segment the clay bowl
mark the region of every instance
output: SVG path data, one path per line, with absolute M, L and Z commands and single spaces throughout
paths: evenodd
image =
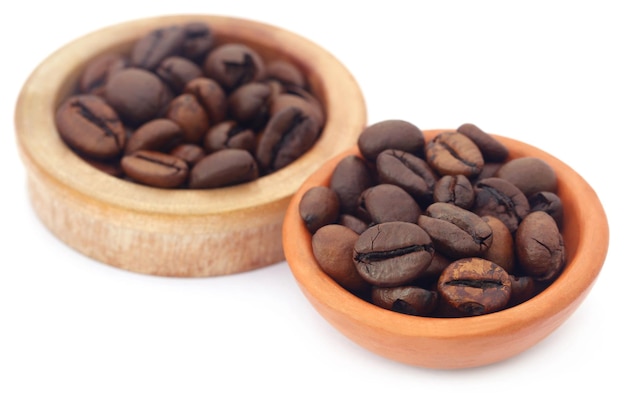
M 45 226 L 69 246 L 98 261 L 134 272 L 165 276 L 215 276 L 247 271 L 284 260 L 281 237 L 281 227 L 286 208 L 292 196 L 305 179 L 324 162 L 354 144 L 366 121 L 365 105 L 360 89 L 352 75 L 334 56 L 305 38 L 276 27 L 253 21 L 221 16 L 199 15 L 173 15 L 130 21 L 98 30 L 67 44 L 42 62 L 25 83 L 18 99 L 15 116 L 18 147 L 27 172 L 27 184 L 33 208 Z M 192 21 L 206 21 L 220 42 L 238 42 L 248 44 L 267 59 L 285 58 L 300 66 L 307 76 L 313 93 L 320 99 L 325 109 L 327 122 L 319 139 L 312 149 L 293 163 L 279 171 L 250 183 L 212 190 L 166 190 L 147 187 L 112 177 L 93 168 L 72 152 L 60 139 L 54 123 L 54 113 L 58 105 L 72 90 L 85 63 L 102 53 L 113 51 L 127 51 L 138 38 L 154 29 Z
M 605 212 L 595 192 L 583 178 L 561 161 L 537 148 L 512 139 L 497 136 L 510 150 L 511 157 L 534 156 L 543 159 L 555 169 L 558 177 L 559 194 L 564 208 L 563 236 L 568 254 L 567 264 L 562 273 L 546 290 L 528 301 L 509 309 L 481 316 L 448 319 L 411 316 L 385 310 L 358 298 L 339 286 L 320 269 L 312 253 L 310 234 L 299 217 L 298 204 L 303 194 L 313 186 L 326 185 L 336 164 L 346 155 L 360 153 L 356 146 L 329 161 L 307 180 L 292 199 L 285 218 L 283 236 L 287 262 L 302 292 L 318 312 L 339 331 L 359 345 L 381 356 L 414 366 L 438 369 L 456 369 L 488 365 L 514 356 L 530 348 L 558 328 L 578 307 L 588 294 L 602 267 L 608 248 L 609 231 Z M 442 130 L 424 131 L 427 141 Z

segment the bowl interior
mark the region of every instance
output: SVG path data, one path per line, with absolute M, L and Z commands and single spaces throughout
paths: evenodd
M 311 249 L 311 235 L 300 218 L 297 206 L 303 194 L 313 186 L 328 185 L 331 173 L 338 162 L 349 154 L 359 154 L 357 146 L 331 160 L 310 177 L 297 192 L 289 206 L 283 228 L 283 237 L 286 259 L 297 282 L 305 295 L 315 308 L 336 328 L 359 344 L 383 356 L 411 364 L 428 367 L 443 368 L 471 367 L 495 362 L 514 355 L 528 348 L 546 336 L 561 324 L 575 309 L 589 292 L 603 264 L 608 248 L 608 223 L 602 206 L 595 192 L 583 178 L 560 160 L 535 147 L 506 137 L 495 136 L 509 148 L 511 158 L 526 156 L 538 157 L 549 163 L 556 171 L 558 178 L 558 188 L 564 210 L 562 231 L 567 253 L 567 264 L 560 276 L 545 290 L 528 301 L 514 307 L 487 315 L 462 318 L 442 318 L 409 316 L 383 309 L 358 298 L 342 288 L 324 273 L 318 266 Z M 427 141 L 443 130 L 424 131 Z

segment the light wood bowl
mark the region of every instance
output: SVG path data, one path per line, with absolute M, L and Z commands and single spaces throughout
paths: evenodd
M 437 369 L 452 369 L 476 367 L 498 362 L 516 355 L 530 348 L 558 328 L 578 307 L 590 291 L 602 267 L 608 250 L 609 234 L 606 214 L 595 192 L 583 178 L 561 161 L 541 150 L 513 139 L 495 136 L 508 147 L 512 158 L 527 156 L 539 157 L 549 163 L 557 172 L 559 193 L 564 207 L 563 237 L 568 255 L 567 264 L 562 273 L 546 290 L 528 301 L 509 309 L 486 315 L 451 319 L 410 316 L 386 310 L 362 300 L 343 289 L 320 269 L 312 253 L 310 234 L 299 216 L 298 205 L 303 194 L 311 187 L 328 184 L 332 172 L 339 161 L 348 154 L 360 154 L 356 146 L 332 159 L 311 176 L 293 197 L 286 214 L 283 234 L 286 259 L 301 290 L 317 311 L 332 325 L 347 337 L 363 347 L 381 356 L 411 365 Z M 442 130 L 424 131 L 427 141 Z
M 259 22 L 222 16 L 198 15 L 172 15 L 132 21 L 104 28 L 77 39 L 52 54 L 37 67 L 23 86 L 16 108 L 15 119 L 18 147 L 27 172 L 27 183 L 33 208 L 45 226 L 69 246 L 98 261 L 134 272 L 165 276 L 216 276 L 248 271 L 284 260 L 281 237 L 282 223 L 286 208 L 292 196 L 305 179 L 325 161 L 353 145 L 366 122 L 365 103 L 359 86 L 349 71 L 330 53 L 297 34 Z M 54 122 L 54 114 L 58 105 L 73 89 L 85 63 L 102 53 L 113 51 L 128 51 L 136 40 L 153 29 L 192 21 L 204 21 L 209 23 L 220 42 L 247 43 L 267 59 L 285 58 L 300 66 L 307 76 L 313 93 L 323 102 L 327 118 L 325 128 L 314 148 L 282 170 L 249 183 L 227 188 L 204 190 L 165 190 L 143 186 L 110 176 L 95 169 L 79 158 L 61 141 Z

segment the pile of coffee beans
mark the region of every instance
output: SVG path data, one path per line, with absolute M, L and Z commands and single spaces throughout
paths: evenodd
M 111 175 L 142 184 L 163 188 L 185 188 L 198 189 L 222 187 L 247 182 L 285 167 L 312 147 L 324 127 L 325 115 L 321 101 L 312 94 L 305 74 L 294 62 L 287 59 L 264 59 L 259 52 L 245 43 L 227 42 L 215 36 L 212 27 L 200 21 L 154 29 L 134 43 L 129 53 L 108 53 L 99 56 L 89 62 L 80 75 L 75 92 L 61 103 L 56 112 L 56 124 L 61 137 L 67 145 L 90 164 Z
M 538 294 L 558 276 L 567 261 L 561 232 L 563 209 L 557 190 L 557 177 L 551 166 L 539 158 L 529 157 L 510 159 L 508 149 L 494 137 L 473 124 L 464 124 L 455 130 L 443 131 L 427 142 L 422 131 L 411 123 L 401 120 L 385 120 L 365 128 L 357 141 L 361 156 L 350 155 L 340 160 L 332 173 L 329 185 L 312 187 L 305 192 L 299 204 L 300 217 L 312 235 L 312 251 L 321 269 L 348 291 L 380 307 L 405 314 L 434 317 L 458 317 L 482 315 L 515 306 Z

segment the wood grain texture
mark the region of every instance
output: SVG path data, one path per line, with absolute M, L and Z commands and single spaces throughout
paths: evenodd
M 557 173 L 560 196 L 564 207 L 563 235 L 568 255 L 567 265 L 560 276 L 543 292 L 526 302 L 512 308 L 491 314 L 468 318 L 448 319 L 409 316 L 385 310 L 357 298 L 339 286 L 322 271 L 317 264 L 311 249 L 311 237 L 299 215 L 298 204 L 303 194 L 311 187 L 328 184 L 333 169 L 346 154 L 360 154 L 356 146 L 332 159 L 307 180 L 293 198 L 286 213 L 283 229 L 283 243 L 288 264 L 304 295 L 325 319 L 347 337 L 363 347 L 381 356 L 410 365 L 438 369 L 455 369 L 482 366 L 498 362 L 519 354 L 539 342 L 564 323 L 586 297 L 600 272 L 608 250 L 609 236 L 608 221 L 602 205 L 595 192 L 583 178 L 563 162 L 539 149 L 510 138 L 495 136 L 509 148 L 511 158 L 526 156 L 538 157 L 549 163 Z M 443 130 L 430 130 L 424 131 L 427 141 Z
M 281 237 L 282 223 L 286 208 L 292 196 L 305 179 L 324 162 L 353 145 L 366 123 L 365 103 L 359 86 L 349 71 L 332 55 L 307 39 L 279 28 L 254 21 L 212 15 L 174 15 L 132 21 L 104 28 L 77 39 L 52 54 L 36 68 L 23 87 L 16 106 L 15 121 L 18 146 L 27 172 L 29 193 L 34 210 L 45 226 L 66 244 L 92 258 L 110 265 L 135 272 L 165 276 L 201 277 L 238 273 L 269 265 L 284 259 Z M 312 149 L 286 168 L 252 182 L 232 187 L 208 190 L 165 190 L 139 185 L 109 176 L 94 169 L 76 155 L 61 141 L 54 123 L 54 113 L 58 105 L 72 90 L 85 63 L 100 54 L 111 51 L 128 51 L 133 42 L 152 29 L 192 21 L 207 21 L 220 41 L 246 43 L 268 59 L 289 59 L 305 71 L 313 92 L 323 103 L 327 116 L 327 123 L 318 141 Z

